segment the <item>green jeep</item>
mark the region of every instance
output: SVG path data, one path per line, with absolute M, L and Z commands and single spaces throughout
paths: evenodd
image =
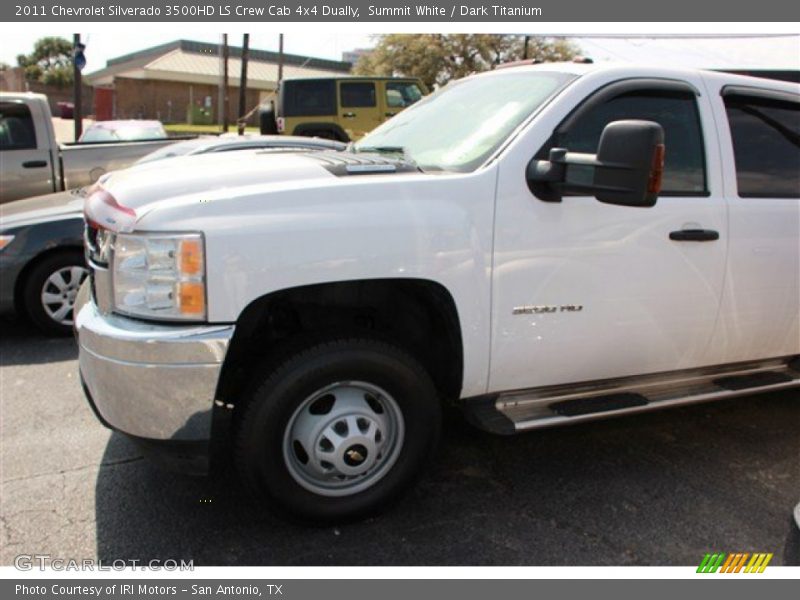
M 262 134 L 283 134 L 320 137 L 346 142 L 358 139 L 391 117 L 422 98 L 428 92 L 423 83 L 415 78 L 366 77 L 332 77 L 328 78 L 307 78 L 283 80 L 280 85 L 275 100 L 263 106 L 260 113 L 260 128 Z

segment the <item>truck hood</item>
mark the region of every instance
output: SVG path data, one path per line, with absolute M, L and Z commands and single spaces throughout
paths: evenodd
M 136 211 L 137 217 L 141 217 L 162 202 L 204 202 L 235 195 L 236 191 L 252 186 L 279 186 L 292 182 L 304 184 L 321 179 L 336 179 L 312 154 L 280 154 L 258 151 L 240 151 L 182 157 L 138 165 L 112 173 L 100 179 L 100 184 L 122 206 Z
M 70 190 L 14 201 L 0 206 L 0 228 L 4 229 L 12 227 L 36 223 L 44 221 L 81 216 L 84 198 L 79 190 Z

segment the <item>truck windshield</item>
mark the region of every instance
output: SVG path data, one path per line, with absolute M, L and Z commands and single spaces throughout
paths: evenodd
M 575 76 L 566 73 L 526 71 L 471 78 L 451 83 L 391 119 L 360 140 L 353 147 L 356 152 L 385 148 L 402 148 L 403 152 L 423 170 L 472 171 L 482 164 L 523 121 Z

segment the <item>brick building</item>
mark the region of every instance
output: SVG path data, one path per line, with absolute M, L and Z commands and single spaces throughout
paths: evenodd
M 51 112 L 55 117 L 60 114 L 59 103 L 72 103 L 74 99 L 72 85 L 65 87 L 44 84 L 39 82 L 26 80 L 24 70 L 20 67 L 13 67 L 0 72 L 0 91 L 9 92 L 31 92 L 45 94 L 50 105 Z M 93 89 L 85 83 L 82 87 L 82 107 L 84 117 L 93 113 Z
M 109 60 L 103 69 L 84 75 L 84 81 L 94 88 L 94 112 L 99 120 L 134 118 L 157 119 L 163 122 L 219 122 L 219 89 L 221 68 L 220 49 L 219 45 L 183 40 L 172 42 Z M 246 103 L 248 111 L 271 95 L 277 87 L 279 54 L 275 52 L 250 49 L 248 65 Z M 351 67 L 351 63 L 283 54 L 283 78 L 347 75 Z M 238 112 L 239 85 L 241 62 L 241 47 L 230 46 L 228 65 L 228 113 L 234 123 Z

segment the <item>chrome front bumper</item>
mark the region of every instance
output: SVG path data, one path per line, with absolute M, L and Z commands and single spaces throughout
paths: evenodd
M 209 441 L 211 434 L 212 411 L 219 375 L 234 329 L 233 325 L 207 326 L 154 324 L 100 312 L 91 298 L 87 281 L 80 290 L 75 307 L 75 328 L 78 341 L 80 373 L 88 396 L 100 418 L 113 429 L 145 440 L 190 442 Z

